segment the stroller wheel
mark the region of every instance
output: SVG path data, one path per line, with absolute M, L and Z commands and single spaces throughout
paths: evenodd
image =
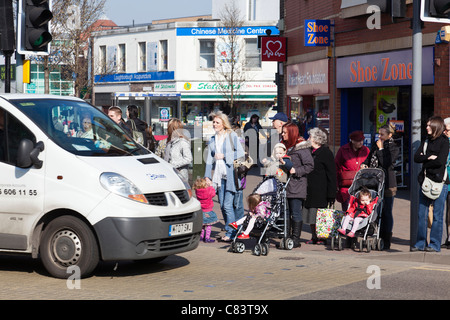
M 363 251 L 364 241 L 361 237 L 358 242 L 359 242 L 359 249 L 361 253 Z
M 377 242 L 377 247 L 378 251 L 382 251 L 384 248 L 384 242 L 382 238 L 379 238 Z
M 294 247 L 294 240 L 290 238 L 287 238 L 283 241 L 285 242 L 284 244 L 284 248 L 287 250 L 292 250 Z
M 235 243 L 234 252 L 239 253 L 243 253 L 245 250 L 245 244 L 243 242 L 239 241 L 238 241 L 236 242 Z
M 257 256 L 260 256 L 262 253 L 262 248 L 261 244 L 256 244 L 253 250 L 253 254 Z
M 371 239 L 367 239 L 366 242 L 366 247 L 367 253 L 370 253 L 372 246 L 372 241 Z
M 268 243 L 265 243 L 261 244 L 261 249 L 262 249 L 261 253 L 263 256 L 267 256 L 269 251 L 269 245 Z

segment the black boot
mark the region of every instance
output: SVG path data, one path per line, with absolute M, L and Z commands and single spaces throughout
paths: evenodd
M 381 235 L 382 240 L 383 238 L 384 250 L 389 250 L 391 246 L 391 244 L 392 232 L 386 232 Z
M 291 235 L 292 239 L 294 242 L 294 248 L 300 247 L 301 246 L 300 239 L 302 228 L 303 222 L 301 221 L 299 222 L 295 221 L 291 221 L 292 231 Z

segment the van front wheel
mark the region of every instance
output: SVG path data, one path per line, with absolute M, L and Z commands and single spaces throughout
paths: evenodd
M 89 275 L 96 267 L 99 261 L 99 254 L 97 242 L 92 231 L 85 223 L 73 216 L 62 216 L 50 222 L 43 232 L 40 245 L 40 254 L 42 262 L 47 271 L 53 276 L 59 278 L 67 278 L 70 276 L 83 278 Z

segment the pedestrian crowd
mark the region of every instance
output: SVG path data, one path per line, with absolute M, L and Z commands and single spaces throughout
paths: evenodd
M 324 240 L 316 235 L 316 219 L 319 209 L 334 208 L 335 201 L 341 203 L 342 210 L 348 212 L 339 231 L 343 234 L 350 218 L 356 220 L 348 236 L 353 237 L 356 226 L 367 213 L 366 207 L 370 203 L 370 211 L 373 207 L 371 195 L 364 191 L 353 204 L 349 190 L 358 171 L 365 168 L 378 168 L 383 170 L 385 177 L 383 199 L 380 226 L 380 237 L 384 243 L 384 249 L 390 249 L 394 222 L 393 205 L 397 190 L 396 173 L 394 169 L 400 151 L 393 138 L 396 129 L 387 123 L 378 129 L 378 139 L 370 149 L 364 145 L 365 136 L 361 130 L 350 133 L 348 143 L 340 147 L 335 157 L 328 146 L 328 133 L 319 127 L 309 128 L 307 141 L 300 133 L 299 127 L 281 111 L 271 118 L 273 128 L 278 132 L 271 157 L 254 162 L 250 157 L 250 165 L 264 166 L 266 174 L 277 177 L 283 183 L 290 177 L 286 189 L 286 201 L 288 205 L 290 224 L 290 235 L 295 247 L 299 247 L 303 223 L 310 225 L 312 237 L 306 244 L 325 244 Z M 214 132 L 208 144 L 204 177 L 198 178 L 193 184 L 193 188 L 202 208 L 204 221 L 201 238 L 206 244 L 215 241 L 211 236 L 211 226 L 219 221 L 218 216 L 213 210 L 213 198 L 217 195 L 224 224 L 224 234 L 218 241 L 229 242 L 236 236 L 237 226 L 248 220 L 250 224 L 238 238 L 246 240 L 258 216 L 267 216 L 267 203 L 251 194 L 247 199 L 250 209 L 246 220 L 244 209 L 243 189 L 246 185 L 246 177 L 235 174 L 234 164 L 240 159 L 249 159 L 249 142 L 246 138 L 248 130 L 255 130 L 258 140 L 261 128 L 258 115 L 253 115 L 244 128 L 245 137 L 239 126 L 232 126 L 227 115 L 219 111 L 210 115 Z M 442 247 L 450 248 L 448 230 L 450 206 L 450 152 L 450 119 L 434 116 L 427 121 L 426 135 L 414 156 L 414 162 L 422 164 L 422 168 L 417 178 L 421 189 L 419 200 L 417 240 L 410 251 L 439 252 Z M 184 180 L 188 181 L 188 170 L 193 158 L 189 139 L 180 120 L 173 118 L 168 121 L 167 138 L 157 142 L 152 134 L 151 127 L 138 118 L 138 108 L 131 104 L 127 109 L 127 123 L 122 118 L 121 108 L 111 107 L 108 114 L 112 119 L 136 140 L 178 169 Z M 428 220 L 432 221 L 429 242 L 427 238 Z M 425 191 L 427 183 L 432 184 L 432 191 Z M 429 192 L 437 194 L 430 199 Z

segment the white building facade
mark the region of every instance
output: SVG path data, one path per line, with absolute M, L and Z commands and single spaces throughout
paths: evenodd
M 218 83 L 213 81 L 211 75 L 218 64 L 218 59 L 222 59 L 227 54 L 224 39 L 222 22 L 215 20 L 190 22 L 175 22 L 152 25 L 129 27 L 97 32 L 92 35 L 93 47 L 94 104 L 105 109 L 115 104 L 124 110 L 127 105 L 134 104 L 141 108 L 141 118 L 150 124 L 163 124 L 171 117 L 178 118 L 190 125 L 200 117 L 204 120 L 212 111 L 219 110 L 229 111 L 228 98 L 217 89 Z M 235 102 L 236 112 L 241 121 L 247 118 L 253 113 L 259 114 L 262 125 L 270 125 L 271 108 L 277 93 L 277 88 L 274 82 L 278 64 L 274 62 L 262 62 L 258 45 L 258 36 L 265 36 L 268 28 L 273 36 L 279 34 L 277 27 L 278 19 L 262 21 L 247 21 L 239 31 L 240 58 L 244 66 L 243 71 L 245 80 L 239 92 L 239 99 Z

